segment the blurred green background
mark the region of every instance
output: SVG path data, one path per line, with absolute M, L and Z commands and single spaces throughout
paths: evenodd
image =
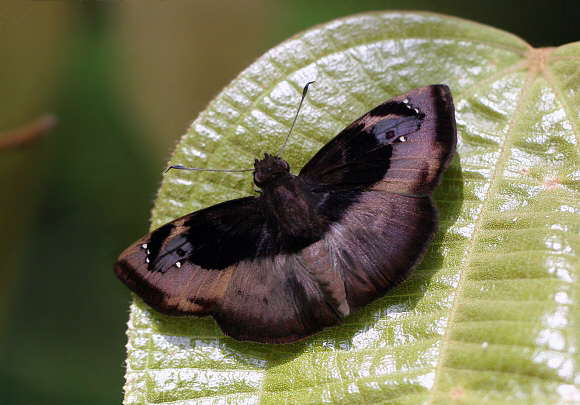
M 556 46 L 580 40 L 580 9 L 577 0 L 548 2 L 542 1 L 442 2 L 426 1 L 194 2 L 176 1 L 136 3 L 28 2 L 3 0 L 0 4 L 0 140 L 10 130 L 21 127 L 47 112 L 56 114 L 59 123 L 48 136 L 27 147 L 0 151 L 0 403 L 114 404 L 122 402 L 125 349 L 125 325 L 128 316 L 129 292 L 112 274 L 112 263 L 127 245 L 147 232 L 149 216 L 165 164 L 175 143 L 193 119 L 224 86 L 257 57 L 286 38 L 313 25 L 358 12 L 389 9 L 428 10 L 462 17 L 510 31 L 536 46 Z

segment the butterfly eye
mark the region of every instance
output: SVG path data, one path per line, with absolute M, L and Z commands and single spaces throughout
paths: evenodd
M 257 187 L 262 188 L 263 188 L 275 177 L 272 172 L 259 171 L 259 172 L 254 173 L 254 183 Z
M 267 176 L 264 176 L 264 173 L 258 171 L 254 173 L 254 184 L 255 182 L 256 186 L 261 187 L 264 183 L 265 181 Z

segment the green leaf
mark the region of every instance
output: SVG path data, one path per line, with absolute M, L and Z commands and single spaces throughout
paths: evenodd
M 580 42 L 554 49 L 534 49 L 513 35 L 475 23 L 435 14 L 386 12 L 357 15 L 318 26 L 279 45 L 257 60 L 226 88 L 197 119 L 177 147 L 171 163 L 200 167 L 242 169 L 253 168 L 253 159 L 279 150 L 293 118 L 304 83 L 315 79 L 283 155 L 295 172 L 325 143 L 350 122 L 374 106 L 398 94 L 426 84 L 445 83 L 452 88 L 457 112 L 458 150 L 435 196 L 440 215 L 440 229 L 424 260 L 408 280 L 381 299 L 346 319 L 345 323 L 291 345 L 267 345 L 235 341 L 221 333 L 212 319 L 170 318 L 157 314 L 137 299 L 132 306 L 129 327 L 126 404 L 172 403 L 187 404 L 263 403 L 313 404 L 326 403 L 359 404 L 539 403 L 548 404 L 580 402 L 579 342 L 580 338 L 579 282 L 580 220 L 580 87 Z M 254 193 L 250 174 L 172 171 L 165 176 L 153 215 L 153 227 L 209 204 Z

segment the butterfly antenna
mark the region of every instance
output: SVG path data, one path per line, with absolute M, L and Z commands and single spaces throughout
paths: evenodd
M 165 171 L 166 174 L 170 169 L 184 170 L 199 171 L 220 172 L 247 172 L 255 170 L 253 169 L 243 169 L 239 170 L 221 169 L 213 169 L 197 168 L 193 168 L 180 165 L 173 165 L 168 167 Z
M 310 84 L 314 83 L 314 81 L 310 81 L 304 86 L 301 99 L 295 116 L 293 122 L 284 142 L 282 146 L 276 156 L 277 157 L 279 157 L 282 151 L 285 147 L 290 135 L 297 120 L 298 115 L 304 100 L 307 93 L 308 88 Z

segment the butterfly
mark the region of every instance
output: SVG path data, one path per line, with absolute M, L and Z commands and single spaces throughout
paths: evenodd
M 163 314 L 173 316 L 212 316 L 224 333 L 235 339 L 269 343 L 289 343 L 339 323 L 347 316 L 381 296 L 407 278 L 420 261 L 437 229 L 437 211 L 431 196 L 455 152 L 456 129 L 452 96 L 448 86 L 439 84 L 418 88 L 380 104 L 349 125 L 319 150 L 296 175 L 290 173 L 288 163 L 277 156 L 267 154 L 254 162 L 253 181 L 260 190 L 259 195 L 231 200 L 193 212 L 164 225 L 133 243 L 119 257 L 114 266 L 115 275 L 152 308 Z

